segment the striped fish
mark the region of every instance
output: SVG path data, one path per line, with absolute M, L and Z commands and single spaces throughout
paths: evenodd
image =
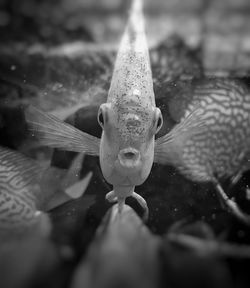
M 156 140 L 155 158 L 155 162 L 163 164 L 169 164 L 173 165 L 185 176 L 192 181 L 201 182 L 213 182 L 217 191 L 227 205 L 228 209 L 240 219 L 249 224 L 250 218 L 242 213 L 236 203 L 229 199 L 223 190 L 220 181 L 234 177 L 233 185 L 243 172 L 249 169 L 250 149 L 250 94 L 247 88 L 239 82 L 226 79 L 210 79 L 194 85 L 188 93 L 185 91 L 171 100 L 169 106 L 173 116 L 178 114 L 181 118 L 180 123 L 175 126 L 170 133 Z M 185 122 L 193 113 L 193 127 L 186 128 Z M 178 113 L 181 105 L 182 109 L 182 113 Z M 197 127 L 198 122 L 203 124 Z
M 31 227 L 38 226 L 42 234 L 48 234 L 50 230 L 50 221 L 47 215 L 42 212 L 55 207 L 79 196 L 74 197 L 73 192 L 69 189 L 75 185 L 70 186 L 68 191 L 63 185 L 68 179 L 62 180 L 68 176 L 65 171 L 53 167 L 47 168 L 42 166 L 36 161 L 8 148 L 0 147 L 0 236 L 6 234 L 22 232 Z M 77 188 L 78 192 L 84 190 L 90 179 L 91 175 L 88 175 L 81 183 L 81 189 Z

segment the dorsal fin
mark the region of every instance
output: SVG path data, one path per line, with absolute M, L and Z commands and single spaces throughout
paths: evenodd
M 141 0 L 133 0 L 130 14 L 124 33 L 122 37 L 117 56 L 107 102 L 112 102 L 122 106 L 121 95 L 129 95 L 135 91 L 139 91 L 140 97 L 144 97 L 146 105 L 149 104 L 155 106 L 155 99 L 153 89 L 152 75 L 149 56 L 148 46 L 145 31 L 144 17 L 142 9 L 143 4 Z

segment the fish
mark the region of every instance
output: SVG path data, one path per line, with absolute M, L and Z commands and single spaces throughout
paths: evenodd
M 228 197 L 221 184 L 225 180 L 231 180 L 231 185 L 236 184 L 242 174 L 250 168 L 250 128 L 250 96 L 249 89 L 240 82 L 235 80 L 222 78 L 218 79 L 207 79 L 197 82 L 171 100 L 169 104 L 169 110 L 180 118 L 180 120 L 169 133 L 157 139 L 155 149 L 154 162 L 165 165 L 167 164 L 176 167 L 179 172 L 191 181 L 203 183 L 208 182 L 213 183 L 220 198 L 227 209 L 230 212 L 243 222 L 250 225 L 250 217 L 242 211 L 234 200 Z M 193 114 L 191 123 L 195 124 L 186 126 L 187 120 Z M 181 111 L 178 110 L 182 107 Z
M 45 236 L 49 235 L 51 228 L 51 223 L 49 217 L 46 212 L 66 202 L 80 197 L 84 193 L 92 175 L 88 173 L 85 179 L 78 181 L 72 177 L 73 170 L 77 174 L 77 164 L 83 160 L 82 156 L 74 161 L 71 168 L 67 171 L 53 167 L 46 167 L 42 165 L 37 161 L 26 156 L 18 152 L 2 146 L 0 146 L 0 239 L 14 235 L 24 233 L 24 231 L 30 231 L 30 228 L 36 227 L 41 236 Z M 79 182 L 81 183 L 80 188 L 78 186 Z
M 127 197 L 131 196 L 135 198 L 144 209 L 144 218 L 148 219 L 148 209 L 146 201 L 134 191 L 136 186 L 141 185 L 148 177 L 153 163 L 155 136 L 161 128 L 163 123 L 162 113 L 155 103 L 155 99 L 147 40 L 146 39 L 142 0 L 133 0 L 131 10 L 126 27 L 119 46 L 107 99 L 105 103 L 101 104 L 98 113 L 97 118 L 103 132 L 100 139 L 82 131 L 33 106 L 29 106 L 25 111 L 26 120 L 34 136 L 44 145 L 69 151 L 79 152 L 99 157 L 102 173 L 107 182 L 113 186 L 113 190 L 106 195 L 107 200 L 111 202 L 117 201 L 121 211 Z

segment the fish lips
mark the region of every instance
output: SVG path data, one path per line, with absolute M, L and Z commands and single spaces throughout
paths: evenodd
M 141 153 L 137 149 L 130 147 L 120 150 L 120 151 L 118 155 L 118 159 L 121 166 L 125 168 L 136 168 L 140 165 L 141 161 Z

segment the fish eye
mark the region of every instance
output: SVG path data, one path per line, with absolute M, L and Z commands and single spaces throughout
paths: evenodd
M 156 133 L 158 133 L 161 128 L 163 124 L 163 119 L 162 114 L 159 108 L 156 108 L 156 120 L 157 118 L 156 127 Z
M 103 112 L 101 108 L 101 106 L 98 112 L 98 121 L 99 125 L 103 128 L 104 124 L 104 121 Z
M 98 120 L 99 125 L 103 128 L 104 128 L 105 124 L 107 124 L 109 116 L 108 118 L 108 116 L 110 108 L 108 104 L 106 103 L 105 103 L 101 105 L 99 109 L 97 118 Z
M 98 121 L 101 126 L 105 125 L 104 124 L 104 121 L 102 111 L 100 111 L 98 115 Z
M 157 125 L 157 129 L 160 129 L 162 125 L 163 122 L 161 114 L 159 118 L 158 117 Z

